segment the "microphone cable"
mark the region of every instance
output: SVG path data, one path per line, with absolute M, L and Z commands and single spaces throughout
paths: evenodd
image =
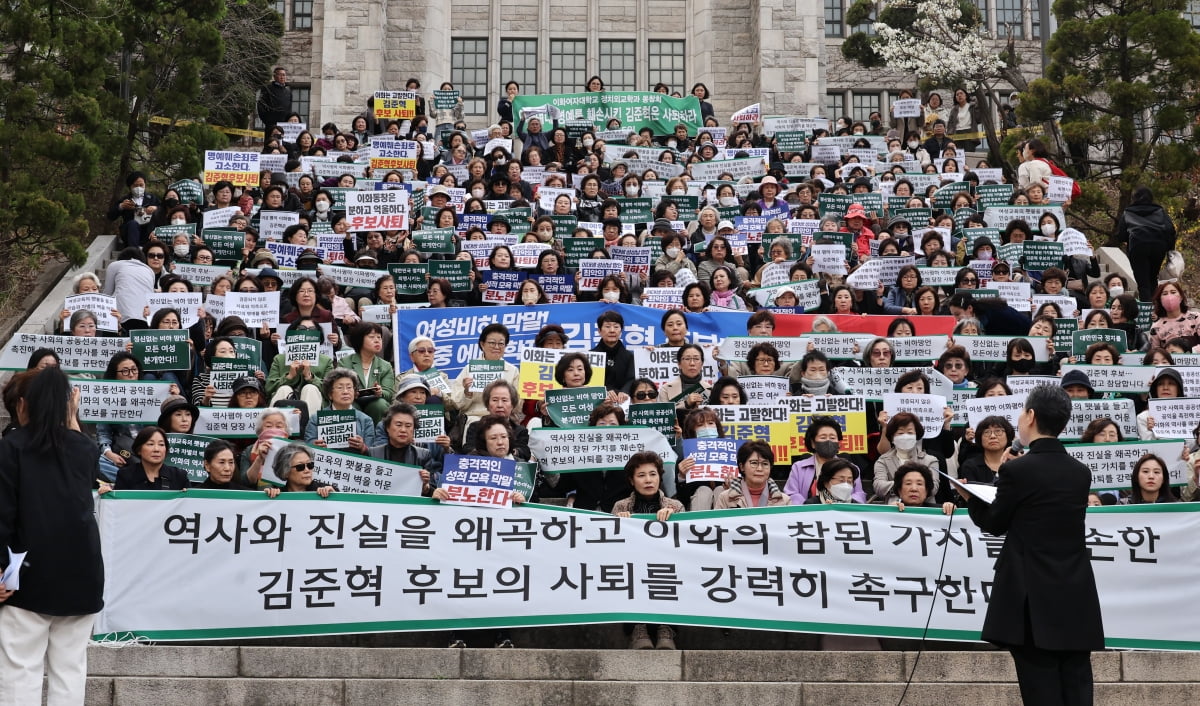
M 946 529 L 947 537 L 936 576 L 931 603 L 917 653 L 897 705 L 902 706 L 919 664 L 923 651 L 937 600 L 937 596 L 940 591 L 940 580 L 942 576 L 946 559 L 951 542 L 949 540 L 949 533 L 953 525 L 954 513 L 950 513 Z

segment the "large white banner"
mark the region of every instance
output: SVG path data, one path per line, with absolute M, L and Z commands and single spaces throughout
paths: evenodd
M 282 494 L 272 501 L 259 492 L 192 490 L 188 492 L 111 492 L 98 503 L 106 572 L 105 610 L 98 616 L 96 634 L 161 640 L 192 640 L 505 626 L 642 622 L 920 638 L 932 606 L 929 638 L 978 641 L 1002 539 L 982 534 L 961 511 L 950 518 L 936 510 L 854 505 L 790 507 L 681 514 L 668 522 L 534 506 L 494 509 L 441 505 L 425 499 L 367 495 Z M 1088 541 L 1102 605 L 1107 645 L 1111 648 L 1200 649 L 1200 614 L 1190 609 L 1192 587 L 1200 577 L 1193 550 L 1200 514 L 1188 506 L 1098 507 L 1088 513 Z M 178 610 L 178 587 L 204 585 L 206 602 L 222 610 Z

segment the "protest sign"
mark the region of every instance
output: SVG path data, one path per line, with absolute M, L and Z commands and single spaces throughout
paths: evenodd
M 60 358 L 59 367 L 68 372 L 104 373 L 109 361 L 115 353 L 124 351 L 129 338 L 59 336 L 17 332 L 9 340 L 0 353 L 0 370 L 22 371 L 27 369 L 29 359 L 33 352 L 41 348 L 53 349 Z
M 765 404 L 770 405 L 777 404 L 783 398 L 789 395 L 790 387 L 788 378 L 774 375 L 750 375 L 738 377 L 738 381 L 746 392 L 750 404 Z
M 222 265 L 208 265 L 179 262 L 174 262 L 172 272 L 187 281 L 194 289 L 198 287 L 209 287 L 217 277 L 231 273 L 230 267 Z
M 263 410 L 254 408 L 224 408 L 200 407 L 193 434 L 217 438 L 236 439 L 257 438 L 256 425 Z M 300 434 L 300 410 L 295 408 L 281 409 L 288 422 L 290 435 L 294 436 Z
M 1081 438 L 1088 425 L 1096 419 L 1107 418 L 1115 422 L 1125 439 L 1133 439 L 1137 437 L 1136 412 L 1133 400 L 1122 398 L 1109 400 L 1103 399 L 1072 399 L 1072 415 L 1065 430 L 1058 436 L 1065 440 L 1076 440 Z
M 558 388 L 545 390 L 545 406 L 547 415 L 555 426 L 562 428 L 574 428 L 587 427 L 591 412 L 606 399 L 607 391 L 604 387 L 582 387 L 568 389 Z
M 731 123 L 758 123 L 761 117 L 760 104 L 756 103 L 734 112 L 730 120 Z
M 120 321 L 111 313 L 117 309 L 116 298 L 96 293 L 94 294 L 83 294 L 64 297 L 63 309 L 73 314 L 77 311 L 85 310 L 91 313 L 95 318 L 97 330 L 111 332 L 119 331 Z M 139 318 L 142 312 L 122 312 L 123 315 Z M 65 321 L 63 328 L 67 327 Z
M 258 328 L 264 325 L 272 329 L 279 328 L 279 310 L 280 292 L 245 292 L 229 291 L 225 296 L 225 317 L 235 316 L 240 317 L 249 327 Z
M 835 333 L 831 334 L 817 334 L 812 333 L 801 336 L 804 343 L 803 351 L 807 353 L 807 346 L 811 344 L 814 350 L 819 350 L 832 360 L 853 360 L 861 358 L 865 345 L 864 341 L 869 342 L 870 338 L 865 338 L 860 335 Z
M 583 352 L 587 357 L 592 369 L 592 374 L 585 384 L 589 386 L 603 386 L 606 372 L 606 358 L 602 351 L 575 351 L 564 349 L 535 348 L 531 346 L 522 348 L 521 353 L 519 373 L 519 395 L 524 399 L 544 400 L 546 391 L 560 387 L 555 380 L 555 367 L 561 356 L 574 352 Z
M 1030 343 L 1034 353 L 1034 360 L 1038 362 L 1044 362 L 1049 360 L 1049 352 L 1046 344 L 1050 339 L 1046 337 L 1024 336 L 995 336 L 953 335 L 955 345 L 963 347 L 970 356 L 972 361 L 1004 362 L 1007 358 L 1007 352 L 1010 341 L 1015 338 L 1025 339 Z
M 316 426 L 316 440 L 324 442 L 325 448 L 334 449 L 344 449 L 350 447 L 350 438 L 357 435 L 357 424 L 354 410 L 340 410 L 326 409 L 315 412 Z
M 1187 485 L 1186 469 L 1173 461 L 1179 458 L 1184 442 L 1177 440 L 1141 441 L 1135 440 L 1114 443 L 1070 444 L 1065 446 L 1067 453 L 1089 467 L 1092 472 L 1091 490 L 1129 490 L 1132 485 L 1131 479 L 1133 466 L 1144 454 L 1155 454 L 1167 461 L 1168 482 L 1171 486 Z
M 132 355 L 138 359 L 144 371 L 177 371 L 190 369 L 190 340 L 189 331 L 183 329 L 169 330 L 144 329 L 130 331 L 130 339 L 133 345 Z
M 418 250 L 424 254 L 455 254 L 455 230 L 451 228 L 436 228 L 434 229 L 425 229 L 413 231 L 411 236 Z
M 610 248 L 610 257 L 623 263 L 624 272 L 637 274 L 648 280 L 654 259 L 654 255 L 650 247 L 614 246 Z
M 635 376 L 648 378 L 660 386 L 664 383 L 678 376 L 679 372 L 676 357 L 679 349 L 673 348 L 651 348 L 637 347 L 632 350 L 634 356 Z M 719 377 L 719 370 L 712 356 L 710 349 L 702 347 L 704 362 L 701 378 L 709 385 Z
M 713 482 L 722 483 L 738 475 L 737 452 L 743 441 L 729 438 L 689 438 L 682 441 L 682 453 L 684 458 L 691 458 L 695 464 L 687 471 L 686 482 Z
M 320 329 L 297 329 L 287 331 L 284 338 L 285 346 L 284 350 L 285 362 L 289 365 L 293 363 L 307 363 L 314 366 L 319 365 L 319 350 L 323 337 Z
M 814 261 L 813 269 L 814 273 L 838 275 L 846 275 L 846 249 L 841 245 L 814 245 L 811 250 Z
M 204 185 L 213 185 L 221 181 L 229 181 L 234 187 L 258 187 L 260 177 L 260 154 L 256 152 L 225 151 L 207 150 L 204 156 Z
M 955 407 L 965 412 L 969 426 L 976 429 L 981 421 L 988 416 L 999 416 L 1008 420 L 1015 430 L 1017 426 L 1017 420 L 1024 410 L 1026 392 L 1012 395 L 993 397 L 974 398 L 955 403 Z M 976 443 L 980 442 L 977 431 L 976 436 Z
M 71 378 L 71 387 L 79 390 L 77 414 L 80 422 L 116 424 L 156 424 L 160 415 L 162 402 L 169 396 L 172 383 L 164 381 L 130 381 L 94 380 L 79 378 Z
M 887 338 L 893 350 L 893 356 L 896 361 L 930 361 L 937 360 L 948 347 L 949 335 L 930 335 L 928 336 L 900 336 Z
M 1071 200 L 1072 192 L 1075 181 L 1069 177 L 1061 176 L 1047 176 L 1048 184 L 1046 188 L 1046 199 L 1054 203 L 1063 203 Z
M 904 367 L 882 368 L 859 368 L 843 367 L 838 369 L 838 376 L 851 392 L 863 395 L 871 399 L 882 400 L 884 395 L 893 393 L 897 382 L 902 375 L 912 370 L 920 370 L 930 380 L 930 394 L 949 398 L 954 384 L 939 371 L 932 367 L 914 367 L 910 368 Z
M 921 117 L 922 108 L 920 99 L 912 98 L 910 99 L 899 99 L 892 101 L 892 113 L 895 118 L 917 118 Z
M 383 274 L 378 270 L 336 265 L 323 264 L 318 267 L 319 274 L 330 277 L 338 286 L 344 287 L 373 289 L 376 282 Z M 422 266 L 422 283 L 424 279 L 424 270 Z
M 597 127 L 603 128 L 612 118 L 619 120 L 623 131 L 636 131 L 649 126 L 658 136 L 672 133 L 676 124 L 684 123 L 690 135 L 695 135 L 702 123 L 699 100 L 692 95 L 685 98 L 673 98 L 665 94 L 648 92 L 601 91 L 584 93 L 541 95 L 519 95 L 513 101 L 514 114 L 520 115 L 524 109 L 552 106 L 558 110 L 560 122 L 587 120 Z
M 204 243 L 214 252 L 214 263 L 238 264 L 242 259 L 246 236 L 243 232 L 232 228 L 217 227 L 211 228 L 206 227 L 203 234 Z M 215 212 L 207 212 L 205 216 L 209 215 Z M 228 217 L 224 222 L 228 223 Z M 240 209 L 236 209 L 240 214 Z
M 628 423 L 632 426 L 643 426 L 657 430 L 672 443 L 674 443 L 675 433 L 675 425 L 677 421 L 676 409 L 674 403 L 669 402 L 637 402 L 629 404 Z
M 551 304 L 575 302 L 575 276 L 570 274 L 556 275 L 548 275 L 530 274 L 529 278 L 534 279 L 542 288 Z
M 597 291 L 600 283 L 604 278 L 610 275 L 621 275 L 625 265 L 621 260 L 605 259 L 582 259 L 579 263 L 579 270 L 577 276 L 578 287 L 580 291 Z
M 471 263 L 459 260 L 431 260 L 427 263 L 429 271 L 430 280 L 439 279 L 446 279 L 450 284 L 452 292 L 463 292 L 471 290 L 471 281 L 470 277 Z
M 760 343 L 769 343 L 776 348 L 781 362 L 799 361 L 807 352 L 809 338 L 797 337 L 785 338 L 777 337 L 731 336 L 724 339 L 719 348 L 720 359 L 728 361 L 746 361 L 751 348 Z
M 882 396 L 883 408 L 890 418 L 900 412 L 909 412 L 915 415 L 921 423 L 924 433 L 923 439 L 935 438 L 941 433 L 944 419 L 944 409 L 947 405 L 945 396 L 939 395 L 900 393 L 889 393 Z
M 959 268 L 953 267 L 918 267 L 922 280 L 923 285 L 927 285 L 937 287 L 954 285 Z
M 373 98 L 373 113 L 375 118 L 394 120 L 411 120 L 416 117 L 417 91 L 375 91 Z
M 422 467 L 398 463 L 350 452 L 319 447 L 309 444 L 304 445 L 314 464 L 313 479 L 331 484 L 337 492 L 378 495 L 399 495 L 420 496 L 423 484 L 420 478 Z M 275 438 L 271 440 L 271 449 L 264 461 L 262 481 L 277 486 L 284 485 L 284 480 L 275 468 L 275 459 L 279 451 L 292 442 L 286 439 Z
M 149 311 L 149 316 L 148 320 L 152 320 L 156 313 L 163 309 L 172 308 L 177 310 L 180 315 L 180 327 L 184 329 L 189 328 L 199 321 L 203 295 L 199 293 L 190 292 L 186 293 L 170 292 L 149 294 L 146 298 L 146 304 Z
M 257 214 L 260 239 L 267 241 L 282 241 L 284 231 L 289 227 L 299 223 L 299 213 L 287 211 L 261 211 Z
M 440 488 L 449 494 L 449 498 L 443 501 L 448 505 L 459 505 L 504 508 L 511 507 L 517 461 L 494 457 L 450 454 L 446 456 Z
M 1067 364 L 1060 367 L 1064 377 L 1069 371 L 1078 370 L 1086 374 L 1095 392 L 1110 392 L 1134 394 L 1146 394 L 1149 390 L 1150 383 L 1159 369 L 1153 366 L 1138 366 Z
M 1195 436 L 1194 431 L 1200 418 L 1200 399 L 1192 398 L 1157 398 L 1149 400 L 1149 417 L 1154 419 L 1153 433 L 1159 439 L 1178 439 L 1193 440 Z
M 1029 312 L 1033 309 L 1030 299 L 1032 295 L 1030 282 L 999 282 L 991 281 L 989 287 L 996 290 L 1001 298 L 1012 308 L 1017 311 Z
M 262 248 L 273 254 L 280 268 L 295 268 L 299 257 L 307 251 L 315 252 L 322 261 L 326 258 L 326 254 L 323 250 L 305 245 L 290 244 L 273 241 L 262 242 Z M 281 276 L 287 270 L 279 270 Z M 307 272 L 307 276 L 313 276 L 313 272 Z
M 219 395 L 231 395 L 236 381 L 241 378 L 254 375 L 255 369 L 248 360 L 241 358 L 213 358 L 209 372 L 209 383 Z
M 413 405 L 417 412 L 416 426 L 413 437 L 414 443 L 424 443 L 435 442 L 438 437 L 445 435 L 445 406 L 440 404 L 427 404 L 423 405 Z
M 208 474 L 204 467 L 203 455 L 208 445 L 217 439 L 211 437 L 177 433 L 167 433 L 168 451 L 164 464 L 177 467 L 186 472 L 191 482 L 197 484 L 202 483 L 208 479 Z
M 537 265 L 540 254 L 550 249 L 550 245 L 542 243 L 521 243 L 511 247 L 513 258 L 513 265 L 518 268 L 523 269 L 534 269 Z
M 408 230 L 409 198 L 408 192 L 399 189 L 379 191 L 352 191 L 346 194 L 345 210 L 348 229 L 353 232 L 371 231 Z
M 652 451 L 659 454 L 665 464 L 674 465 L 676 456 L 666 438 L 656 430 L 645 427 L 618 426 L 614 427 L 591 427 L 580 429 L 562 429 L 547 427 L 530 429 L 530 448 L 535 457 L 539 459 L 544 473 L 567 473 L 589 471 L 624 469 L 626 463 L 633 454 L 642 451 Z
M 202 203 L 203 192 L 201 184 L 192 179 L 181 179 L 168 186 L 168 191 L 174 190 L 178 196 L 181 203 L 189 203 L 199 205 Z
M 1109 343 L 1117 348 L 1118 353 L 1124 353 L 1127 349 L 1126 334 L 1123 330 L 1102 328 L 1098 329 L 1093 328 L 1077 330 L 1072 333 L 1072 356 L 1083 356 L 1088 347 L 1096 343 Z
M 967 523 L 943 547 L 928 539 L 940 537 L 947 520 L 937 509 L 853 505 L 762 508 L 680 516 L 667 523 L 537 506 L 489 509 L 443 505 L 412 497 L 328 498 L 299 494 L 285 502 L 250 493 L 193 490 L 188 493 L 116 491 L 98 501 L 99 525 L 106 563 L 105 606 L 95 625 L 96 639 L 183 640 L 267 638 L 321 634 L 469 629 L 480 625 L 518 627 L 572 624 L 670 622 L 674 624 L 943 640 L 979 640 L 1000 541 Z M 1089 509 L 1086 519 L 1089 550 L 1105 620 L 1106 647 L 1196 650 L 1200 621 L 1188 609 L 1196 572 L 1190 560 L 1200 517 L 1194 509 L 1139 506 Z M 178 586 L 201 586 L 221 611 L 178 610 Z M 605 566 L 620 566 L 620 590 L 607 590 L 596 578 Z M 240 527 L 238 518 L 253 518 L 257 532 L 223 539 L 218 528 Z M 688 538 L 737 537 L 740 543 L 664 542 L 662 532 Z M 341 536 L 328 517 L 369 517 Z M 728 577 L 756 577 L 764 566 L 769 581 L 761 586 L 727 583 Z M 765 541 L 795 533 L 798 524 L 809 525 L 809 535 L 787 542 Z M 479 577 L 469 590 L 454 585 L 453 576 Z M 1120 607 L 1145 601 L 1159 609 L 1140 613 Z M 583 553 L 569 568 L 560 557 Z M 342 590 L 301 591 L 316 584 Z M 532 528 L 521 535 L 499 528 Z M 322 561 L 316 568 L 311 561 L 317 547 Z M 378 531 L 385 526 L 405 529 L 399 533 Z M 945 566 L 935 562 L 946 548 Z M 494 539 L 483 525 L 497 527 Z
M 421 148 L 420 142 L 405 140 L 375 141 L 373 140 L 370 146 L 370 165 L 372 169 L 382 172 L 390 170 L 416 170 Z
M 424 294 L 427 288 L 428 266 L 424 263 L 389 263 L 387 267 L 388 273 L 392 276 L 397 296 L 408 296 Z M 366 270 L 365 272 L 373 274 L 376 279 L 381 276 L 378 270 Z M 374 282 L 366 287 L 373 288 Z
M 516 300 L 517 293 L 526 274 L 518 270 L 488 270 L 481 272 L 482 281 L 487 286 L 483 292 L 482 302 L 490 304 L 513 304 Z
M 1030 271 L 1041 271 L 1053 267 L 1062 267 L 1063 244 L 1055 241 L 1034 241 L 1026 241 L 1024 244 L 1022 257 L 1025 268 Z

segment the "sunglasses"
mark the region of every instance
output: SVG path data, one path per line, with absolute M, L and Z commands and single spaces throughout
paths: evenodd
M 149 259 L 164 259 L 166 254 L 161 253 L 150 253 L 145 256 Z
M 295 464 L 291 466 L 291 469 L 295 471 L 308 470 L 313 470 L 315 467 L 315 463 L 311 462 Z
M 638 400 L 657 399 L 658 393 L 655 389 L 650 391 L 639 391 L 635 393 L 634 397 Z

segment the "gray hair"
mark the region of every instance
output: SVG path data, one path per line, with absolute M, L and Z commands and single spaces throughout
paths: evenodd
M 812 330 L 815 331 L 818 326 L 826 326 L 832 334 L 840 331 L 837 326 L 828 316 L 816 316 L 812 322 Z
M 482 392 L 483 398 L 482 400 L 485 407 L 492 394 L 496 389 L 503 388 L 508 391 L 513 407 L 511 415 L 515 416 L 520 400 L 516 387 L 502 377 L 487 385 Z
M 68 325 L 68 331 L 73 331 L 78 324 L 86 320 L 90 319 L 94 322 L 97 322 L 97 318 L 95 314 L 89 310 L 85 309 L 80 309 L 71 314 Z
M 96 283 L 97 287 L 102 286 L 99 277 L 94 272 L 87 271 L 77 274 L 72 281 L 72 291 L 77 294 L 79 293 L 80 285 L 84 280 L 90 279 Z
M 349 378 L 353 380 L 355 393 L 357 394 L 361 388 L 361 383 L 359 378 L 355 371 L 345 368 L 334 368 L 327 373 L 322 383 L 322 391 L 326 400 L 331 399 L 331 395 L 334 384 L 339 380 Z
M 308 447 L 300 443 L 291 443 L 277 452 L 273 462 L 272 471 L 279 480 L 286 481 L 292 469 L 294 459 L 301 453 L 308 455 L 312 460 L 312 455 Z
M 792 242 L 788 237 L 781 236 L 772 240 L 768 248 L 768 252 L 777 245 L 783 248 L 785 253 L 785 257 L 790 259 L 792 256 Z
M 286 428 L 288 421 L 284 410 L 272 407 L 268 407 L 261 410 L 255 425 L 256 436 L 261 436 L 263 432 L 264 426 L 267 419 L 274 415 L 280 416 L 283 420 Z

